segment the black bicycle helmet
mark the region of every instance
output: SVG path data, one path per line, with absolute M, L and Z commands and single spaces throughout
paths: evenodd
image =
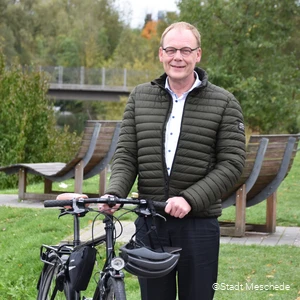
M 124 259 L 125 263 L 125 270 L 134 275 L 139 277 L 150 278 L 154 278 L 161 277 L 166 275 L 174 269 L 178 261 L 180 256 L 179 251 L 180 253 L 181 248 L 171 247 L 166 247 L 163 252 L 162 250 L 158 251 L 151 250 L 145 247 L 139 247 L 132 243 L 128 243 L 120 248 L 120 256 Z

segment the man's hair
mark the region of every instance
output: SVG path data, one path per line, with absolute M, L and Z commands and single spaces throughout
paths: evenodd
M 167 33 L 173 29 L 179 29 L 184 30 L 186 29 L 191 31 L 195 37 L 197 42 L 197 46 L 200 47 L 201 47 L 201 37 L 200 33 L 197 28 L 190 24 L 186 22 L 176 22 L 167 27 L 163 33 L 161 37 L 160 44 L 161 47 L 163 47 L 163 42 L 165 37 Z

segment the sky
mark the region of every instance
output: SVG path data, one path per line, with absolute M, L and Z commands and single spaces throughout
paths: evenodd
M 130 24 L 132 28 L 140 28 L 144 25 L 144 21 L 146 14 L 152 14 L 152 19 L 157 21 L 157 15 L 158 11 L 178 11 L 176 4 L 176 0 L 116 0 L 117 7 L 120 7 L 121 11 L 124 11 L 126 13 L 123 15 L 130 17 Z

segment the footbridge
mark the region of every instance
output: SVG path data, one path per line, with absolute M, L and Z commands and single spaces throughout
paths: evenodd
M 40 67 L 40 71 L 44 72 L 49 82 L 48 94 L 52 99 L 63 100 L 76 100 L 87 101 L 91 100 L 96 101 L 119 101 L 122 96 L 128 97 L 134 86 L 141 83 L 149 81 L 158 75 L 150 72 L 124 69 L 109 69 L 105 68 L 97 69 L 92 69 L 83 67 L 75 68 L 67 68 L 60 66 L 51 66 L 49 67 Z

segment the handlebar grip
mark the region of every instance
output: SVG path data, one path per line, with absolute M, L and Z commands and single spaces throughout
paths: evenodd
M 72 200 L 45 200 L 44 203 L 44 207 L 57 207 L 72 206 L 73 202 Z
M 166 202 L 154 201 L 153 200 L 153 205 L 155 209 L 165 210 L 163 209 L 165 208 L 167 204 Z

